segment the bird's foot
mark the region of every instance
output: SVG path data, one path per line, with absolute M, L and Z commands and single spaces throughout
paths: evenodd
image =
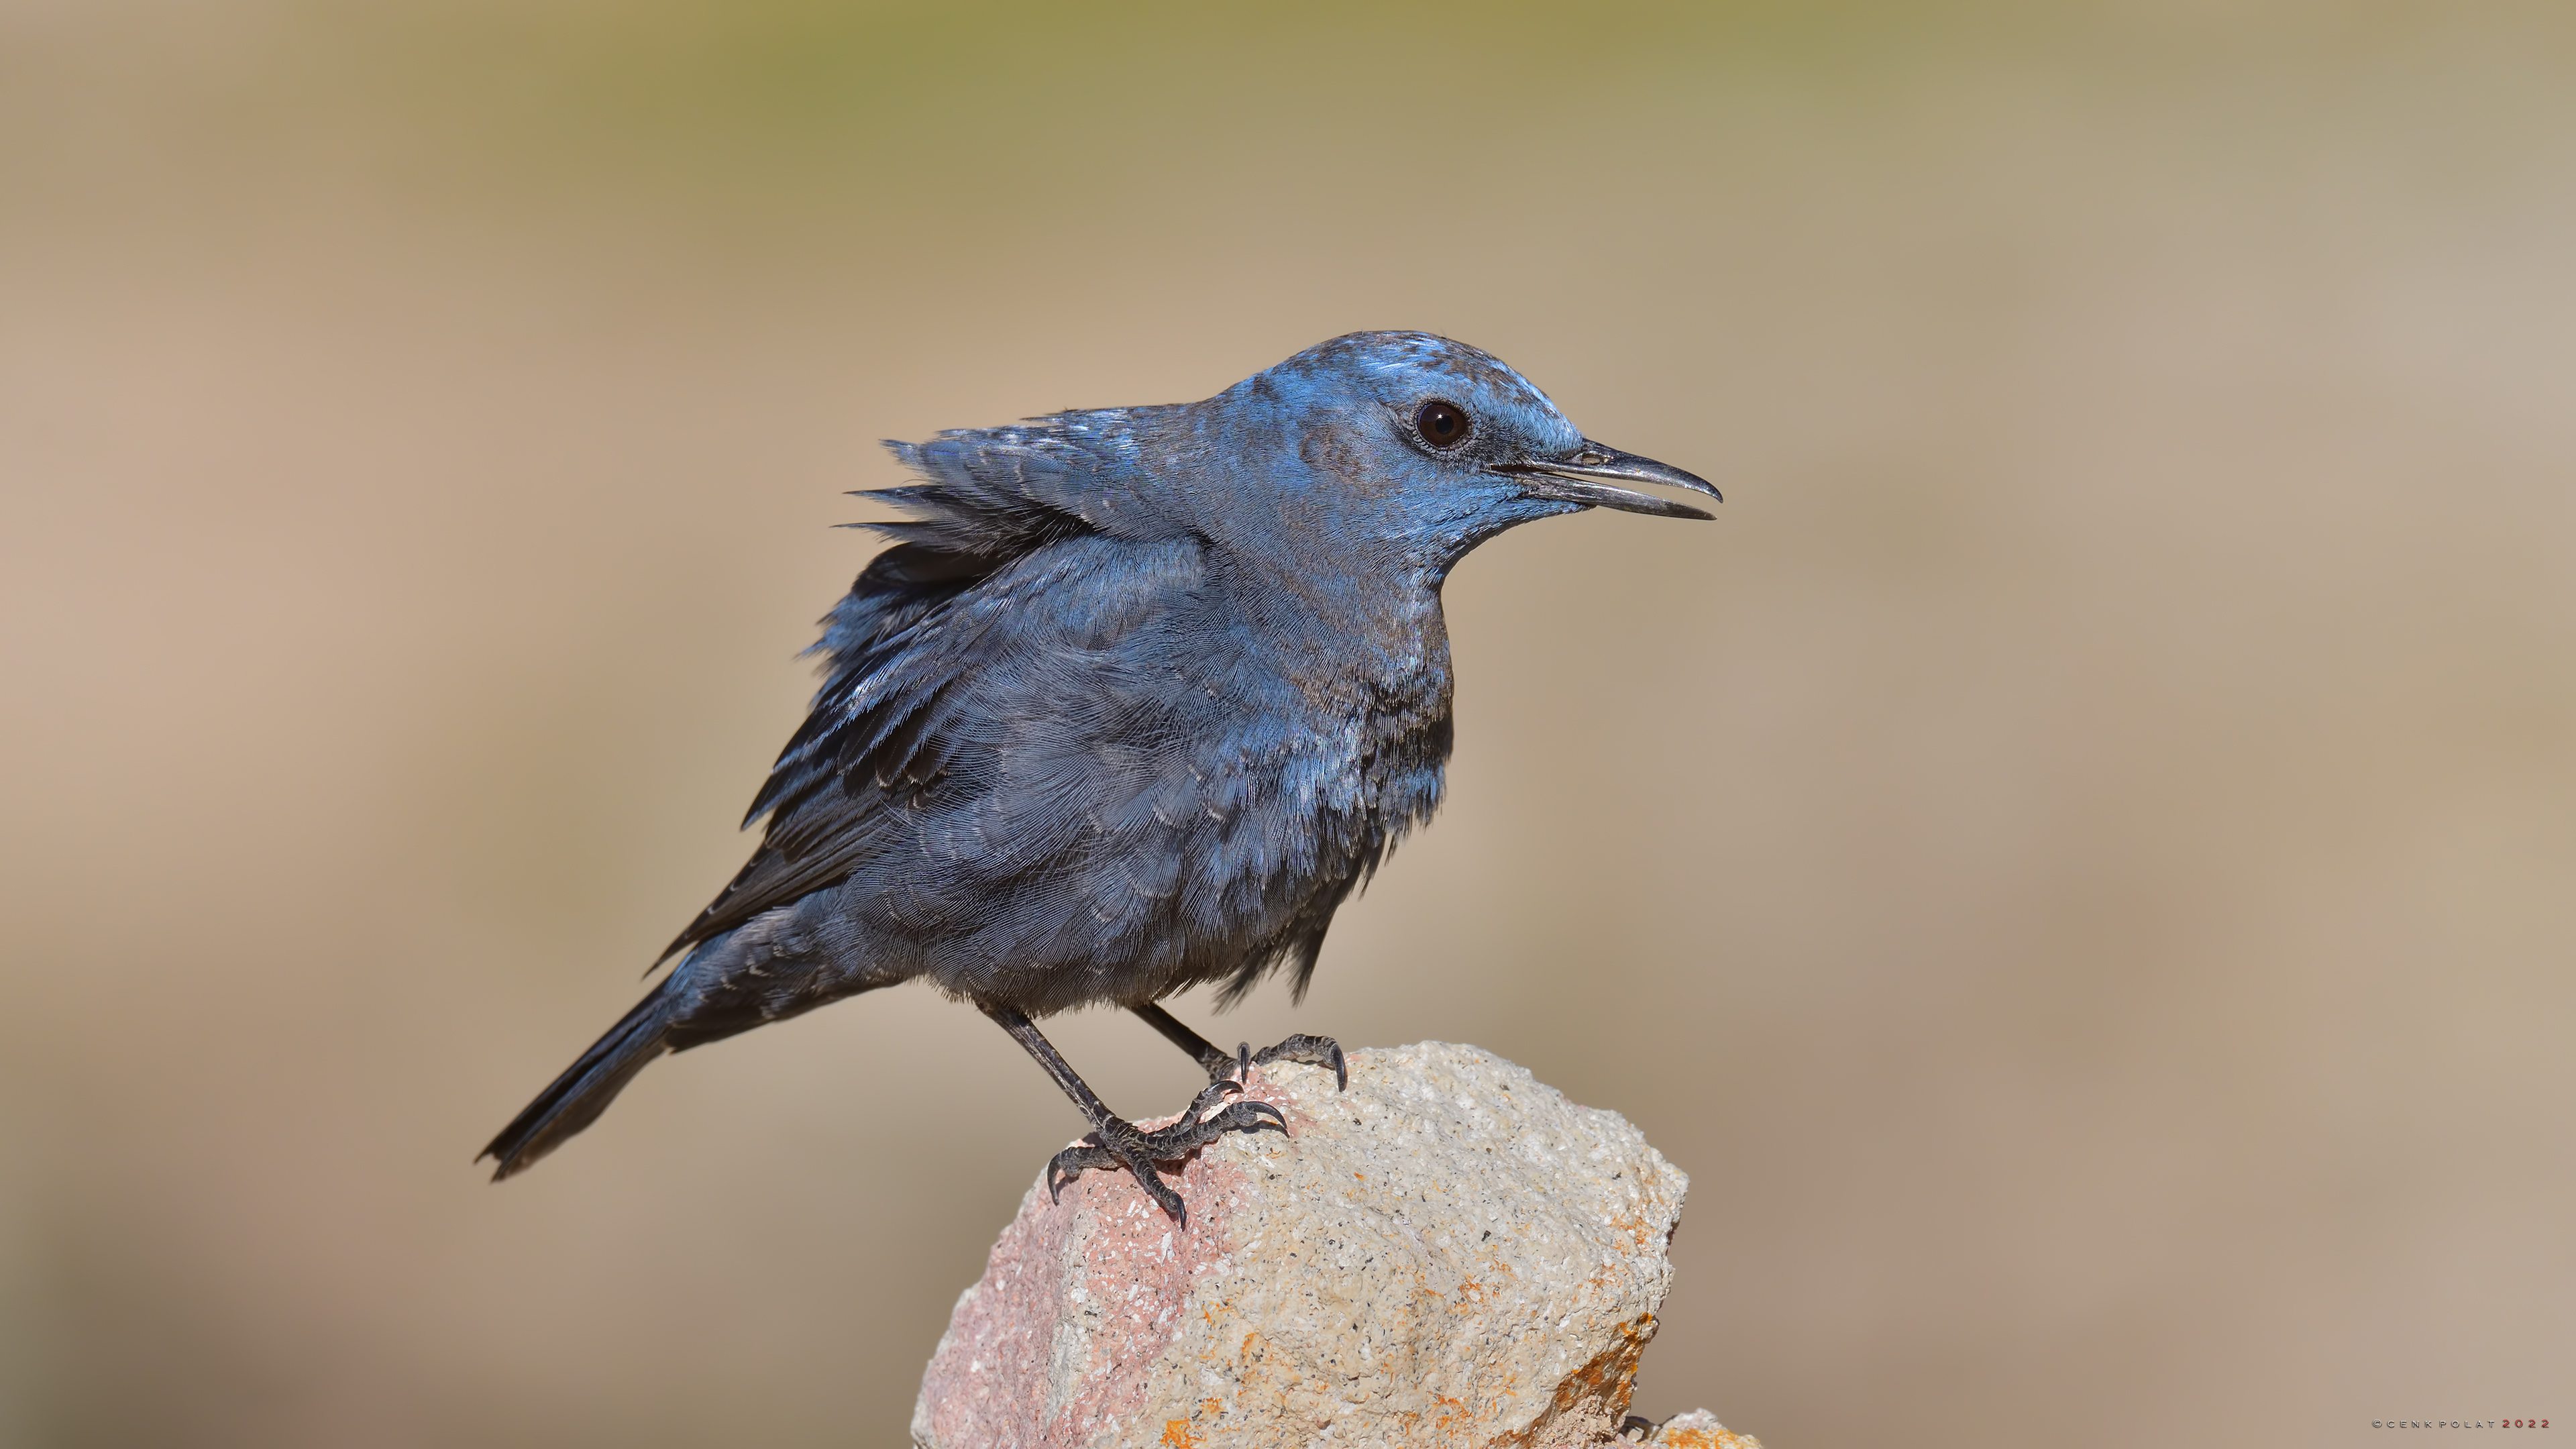
M 1045 1172 L 1051 1201 L 1059 1200 L 1060 1188 L 1088 1169 L 1124 1167 L 1185 1232 L 1187 1228 L 1187 1208 L 1180 1195 L 1163 1181 L 1155 1164 L 1182 1160 L 1228 1131 L 1255 1131 L 1274 1125 L 1286 1135 L 1285 1116 L 1269 1103 L 1251 1100 L 1220 1104 L 1227 1095 L 1243 1091 L 1240 1082 L 1219 1079 L 1203 1089 L 1177 1122 L 1151 1133 L 1115 1117 L 1076 1144 L 1056 1154 Z
M 1238 1046 L 1238 1078 L 1248 1076 L 1250 1066 L 1284 1060 L 1330 1069 L 1336 1074 L 1337 1091 L 1347 1089 L 1348 1070 L 1343 1050 L 1333 1038 L 1298 1033 L 1256 1052 L 1245 1043 Z

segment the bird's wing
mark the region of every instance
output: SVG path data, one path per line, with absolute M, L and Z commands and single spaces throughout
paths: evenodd
M 872 562 L 828 620 L 819 648 L 832 660 L 808 717 L 779 756 L 744 821 L 769 816 L 763 843 L 729 886 L 663 952 L 670 955 L 843 879 L 887 839 L 888 811 L 938 786 L 981 780 L 1013 719 L 1012 695 L 1025 692 L 1032 662 L 1078 638 L 1095 647 L 1155 611 L 1174 583 L 1195 578 L 1197 545 L 1185 536 L 1135 542 L 1151 510 L 1104 483 L 1097 437 L 1067 441 L 1049 419 L 1028 427 L 942 435 L 927 445 L 889 445 L 930 482 L 875 494 L 916 515 L 906 521 L 871 526 L 900 540 Z
M 1137 541 L 1169 539 L 1187 531 L 1166 491 L 1147 485 L 1134 448 L 1137 429 L 1179 408 L 1150 407 L 1056 414 L 1003 428 L 947 431 L 920 445 L 889 440 L 885 446 L 923 479 L 923 483 L 869 493 L 917 515 L 908 521 L 870 526 L 892 537 L 944 553 L 994 559 L 1018 557 L 1065 538 L 1088 533 Z

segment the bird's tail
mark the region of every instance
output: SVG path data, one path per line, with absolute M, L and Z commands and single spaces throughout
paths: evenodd
M 672 977 L 667 977 L 513 1119 L 477 1157 L 496 1160 L 495 1182 L 520 1172 L 592 1123 L 637 1073 L 670 1048 L 668 1038 Z

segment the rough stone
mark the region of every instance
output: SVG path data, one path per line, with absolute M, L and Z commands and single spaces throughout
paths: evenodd
M 1667 1418 L 1639 1441 L 1647 1444 L 1669 1446 L 1673 1449 L 1762 1449 L 1759 1441 L 1753 1437 L 1731 1432 L 1708 1410 L 1697 1409 Z
M 1330 1072 L 1286 1063 L 1255 1069 L 1247 1094 L 1280 1108 L 1293 1133 L 1230 1134 L 1189 1161 L 1176 1180 L 1192 1216 L 1182 1232 L 1122 1174 L 1087 1172 L 1053 1205 L 1040 1184 L 993 1249 L 985 1278 L 962 1296 L 925 1377 L 911 1432 L 922 1449 L 1066 1449 L 1114 1446 L 1428 1445 L 1552 1449 L 1618 1444 L 1635 1374 L 1672 1274 L 1666 1252 L 1688 1181 L 1615 1112 L 1579 1107 L 1520 1068 L 1473 1047 L 1427 1043 L 1351 1053 L 1349 1090 L 1337 1093 Z M 1733 1436 L 1654 1440 L 1739 1449 Z

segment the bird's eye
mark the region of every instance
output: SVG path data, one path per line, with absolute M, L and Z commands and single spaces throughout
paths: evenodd
M 1436 448 L 1451 448 L 1463 441 L 1470 431 L 1470 420 L 1464 410 L 1446 401 L 1434 400 L 1422 405 L 1416 416 L 1416 426 L 1424 441 Z

